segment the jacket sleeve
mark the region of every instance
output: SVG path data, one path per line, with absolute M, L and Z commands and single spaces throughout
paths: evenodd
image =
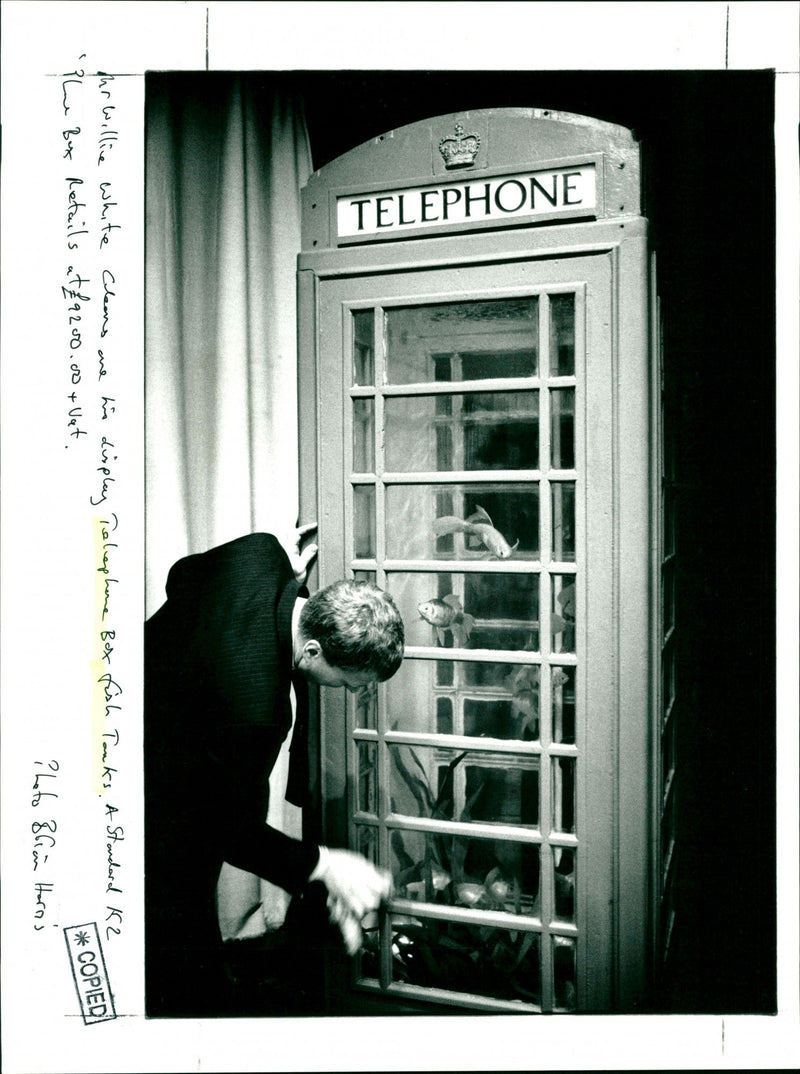
M 256 875 L 282 888 L 292 894 L 298 893 L 307 883 L 319 859 L 319 847 L 313 843 L 297 840 L 262 822 L 245 823 L 229 826 L 225 838 L 225 859 L 230 864 Z

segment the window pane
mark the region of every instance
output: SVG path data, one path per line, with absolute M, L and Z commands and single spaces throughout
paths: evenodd
M 576 608 L 576 584 L 574 575 L 552 575 L 553 601 L 551 612 L 552 644 L 552 652 L 575 652 Z
M 370 473 L 374 471 L 375 464 L 374 439 L 375 435 L 374 424 L 374 398 L 355 398 L 353 402 L 353 471 L 363 473 Z
M 674 555 L 676 548 L 676 525 L 677 521 L 676 514 L 675 493 L 674 486 L 666 485 L 663 492 L 663 526 L 664 556 Z
M 386 685 L 389 727 L 393 730 L 462 735 L 509 740 L 536 741 L 539 734 L 539 667 L 534 665 L 457 661 L 432 661 L 407 658 L 398 671 Z M 356 726 L 373 727 L 374 722 L 358 722 Z
M 389 745 L 391 766 L 390 793 L 394 812 L 409 816 L 443 820 L 475 821 L 537 827 L 539 822 L 539 757 L 514 757 L 509 755 L 423 746 Z
M 676 726 L 676 714 L 673 712 L 666 722 L 666 726 L 662 735 L 662 786 L 665 788 L 669 780 L 674 774 L 676 754 L 675 746 Z
M 553 941 L 554 993 L 554 1006 L 556 1010 L 571 1012 L 575 1010 L 577 1005 L 576 986 L 576 947 L 573 939 L 567 937 L 555 936 Z
M 474 301 L 389 309 L 384 313 L 388 382 L 392 384 L 532 376 L 537 374 L 538 350 L 538 298 L 529 297 Z
M 574 400 L 574 388 L 553 390 L 550 394 L 551 414 L 551 466 L 555 469 L 573 469 L 575 465 Z
M 660 923 L 660 952 L 664 959 L 668 953 L 676 915 L 676 908 L 674 870 L 670 870 L 666 880 L 661 904 Z
M 502 392 L 444 396 L 388 397 L 385 401 L 386 471 L 514 470 L 538 468 L 538 392 Z
M 530 915 L 539 914 L 539 845 L 501 840 L 473 838 L 463 835 L 443 835 L 395 829 L 391 835 L 392 869 L 396 896 L 421 902 Z
M 395 559 L 479 559 L 496 560 L 515 559 L 534 560 L 539 558 L 539 489 L 537 484 L 520 484 L 497 486 L 477 485 L 389 485 L 386 491 L 386 540 L 388 557 Z
M 674 658 L 674 637 L 665 647 L 662 656 L 662 699 L 663 717 L 666 718 L 674 701 L 675 693 Z
M 552 558 L 557 561 L 564 562 L 575 562 L 575 482 L 556 482 L 551 485 L 552 499 Z
M 353 384 L 360 386 L 370 386 L 374 384 L 374 313 L 373 309 L 354 311 L 352 317 L 353 351 Z
M 365 857 L 374 864 L 378 864 L 378 833 L 377 828 L 365 825 L 358 825 L 356 829 L 355 847 L 358 853 Z
M 406 916 L 394 915 L 392 919 L 392 975 L 394 981 L 417 986 L 467 993 L 475 993 L 499 999 L 515 1000 L 538 1005 L 540 1001 L 540 935 L 536 932 L 491 928 Z M 379 979 L 377 931 L 373 929 L 365 933 L 365 949 L 361 959 L 361 972 L 364 977 Z
M 375 814 L 377 810 L 377 748 L 375 743 L 359 742 L 357 746 L 358 754 L 358 811 Z
M 550 357 L 551 375 L 564 376 L 575 375 L 575 303 L 573 294 L 557 294 L 550 296 Z
M 662 868 L 666 870 L 675 840 L 675 802 L 676 798 L 675 787 L 673 783 L 662 814 L 661 823 L 661 840 Z
M 664 564 L 662 569 L 663 623 L 663 634 L 667 635 L 674 625 L 675 601 L 675 577 L 674 560 Z
M 564 833 L 575 833 L 575 780 L 576 762 L 574 758 L 565 758 L 559 757 L 553 759 L 552 766 L 553 800 L 553 830 Z
M 354 557 L 359 558 L 374 558 L 376 554 L 376 548 L 375 535 L 376 531 L 375 516 L 375 487 L 371 485 L 358 485 L 353 487 L 354 517 Z
M 387 576 L 387 588 L 395 600 L 405 625 L 407 645 L 424 646 L 536 651 L 539 639 L 539 575 L 521 575 L 474 573 L 392 573 Z
M 551 734 L 554 742 L 560 744 L 575 744 L 575 697 L 576 669 L 572 667 L 552 667 L 551 672 L 551 684 L 553 713 Z
M 354 726 L 363 729 L 375 729 L 377 725 L 377 686 L 373 683 L 370 687 L 363 687 L 356 692 L 348 694 L 348 701 L 355 713 Z
M 556 920 L 571 923 L 575 921 L 575 911 L 574 898 L 576 883 L 576 853 L 572 848 L 552 847 L 554 867 L 553 873 L 554 887 L 553 896 L 554 916 Z

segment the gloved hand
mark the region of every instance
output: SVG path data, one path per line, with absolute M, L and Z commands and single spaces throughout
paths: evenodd
M 296 580 L 302 585 L 306 582 L 311 563 L 318 552 L 318 546 L 314 543 L 308 544 L 301 552 L 301 545 L 304 538 L 317 529 L 317 523 L 313 522 L 296 527 L 294 531 L 288 532 L 280 537 L 280 542 L 289 557 Z
M 328 905 L 330 920 L 338 926 L 347 951 L 350 956 L 355 955 L 361 947 L 363 938 L 360 922 L 345 907 L 341 900 L 329 895 L 328 900 Z
M 378 869 L 363 856 L 347 850 L 337 850 L 321 846 L 319 861 L 309 880 L 322 880 L 328 891 L 328 909 L 331 918 L 339 927 L 349 953 L 354 954 L 360 945 L 361 937 L 360 921 L 367 912 L 377 909 L 381 902 L 390 895 L 392 886 L 391 876 L 388 872 Z

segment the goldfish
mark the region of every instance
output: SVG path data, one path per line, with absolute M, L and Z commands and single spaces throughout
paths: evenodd
M 512 547 L 502 533 L 494 527 L 491 517 L 480 505 L 476 505 L 476 511 L 466 519 L 460 519 L 455 516 L 442 516 L 434 520 L 433 529 L 436 536 L 457 532 L 465 532 L 478 537 L 487 549 L 491 558 L 502 560 L 510 558 L 520 543 L 518 539 Z
M 422 619 L 430 624 L 436 629 L 438 638 L 441 645 L 445 644 L 445 630 L 449 629 L 453 632 L 454 643 L 459 647 L 464 647 L 469 638 L 475 622 L 474 617 L 464 612 L 461 602 L 456 595 L 450 594 L 443 599 L 437 598 L 432 598 L 418 605 L 418 610 Z

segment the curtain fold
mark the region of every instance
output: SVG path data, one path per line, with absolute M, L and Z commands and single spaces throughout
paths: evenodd
M 167 570 L 182 556 L 207 549 L 244 534 L 262 530 L 284 534 L 297 520 L 296 257 L 300 249 L 300 190 L 311 173 L 311 157 L 300 98 L 286 77 L 265 75 L 208 73 L 148 76 L 146 146 L 146 260 L 145 457 L 146 607 L 149 616 L 162 604 Z M 224 936 L 256 934 L 281 917 L 282 893 L 258 882 L 248 874 L 226 867 L 218 893 L 219 915 Z M 270 822 L 296 835 L 300 818 L 278 787 L 271 795 Z M 280 757 L 270 784 L 285 780 L 285 761 Z

